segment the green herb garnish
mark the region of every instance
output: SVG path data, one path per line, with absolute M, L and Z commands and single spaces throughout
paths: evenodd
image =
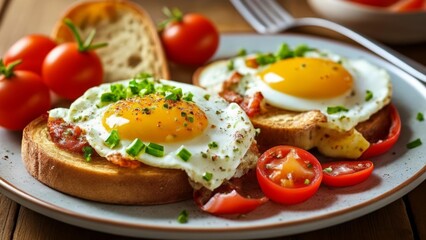
M 231 61 L 230 59 L 227 65 L 228 72 L 229 71 L 235 70 L 234 69 L 234 60 L 231 59 Z
M 163 157 L 164 155 L 164 146 L 157 144 L 153 143 L 149 143 L 147 146 L 145 151 L 146 153 L 156 157 Z
M 246 49 L 240 49 L 237 54 L 237 56 L 246 56 L 247 54 L 247 53 Z
M 209 172 L 205 172 L 203 175 L 203 179 L 207 181 L 210 181 L 212 179 L 213 175 L 213 174 Z
M 91 157 L 93 153 L 93 151 L 92 147 L 88 146 L 84 146 L 82 149 L 84 157 L 86 160 L 87 161 L 91 161 Z
M 208 146 L 210 149 L 217 148 L 218 146 L 217 142 L 213 141 L 209 143 Z
M 145 144 L 142 141 L 137 138 L 126 148 L 126 153 L 134 157 L 138 156 L 142 150 L 146 149 L 145 148 Z
M 181 211 L 177 219 L 178 222 L 182 224 L 187 223 L 188 221 L 188 216 L 189 216 L 187 211 L 186 210 L 182 210 L 184 211 Z
M 210 99 L 211 95 L 207 94 L 205 96 L 204 94 L 204 99 L 208 101 Z
M 112 149 L 117 146 L 120 142 L 120 138 L 117 130 L 113 129 L 115 130 L 112 130 L 109 136 L 105 141 L 105 145 Z
M 181 158 L 182 160 L 186 162 L 187 161 L 189 160 L 192 155 L 191 152 L 188 152 L 190 151 L 185 148 L 183 146 L 180 151 L 177 154 L 177 156 Z
M 333 114 L 341 112 L 346 112 L 350 111 L 346 108 L 342 106 L 336 106 L 332 107 L 327 107 L 327 113 L 329 114 Z
M 423 144 L 422 143 L 422 142 L 420 138 L 417 139 L 407 144 L 406 146 L 408 149 L 412 149 L 417 147 Z
M 424 121 L 424 117 L 423 113 L 419 112 L 418 111 L 416 118 L 418 121 Z
M 370 90 L 366 90 L 365 102 L 366 101 L 368 101 L 372 99 L 373 98 L 373 94 Z

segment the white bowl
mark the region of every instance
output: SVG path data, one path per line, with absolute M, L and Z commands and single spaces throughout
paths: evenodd
M 375 7 L 371 7 L 343 0 L 308 0 L 309 4 L 317 13 L 323 17 L 346 26 L 354 30 L 380 41 L 393 44 L 400 44 L 417 43 L 426 41 L 426 11 L 421 11 L 398 13 Z

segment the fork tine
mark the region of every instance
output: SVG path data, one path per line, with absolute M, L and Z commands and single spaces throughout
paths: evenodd
M 249 8 L 247 2 L 250 2 L 250 0 L 246 2 L 243 0 L 231 0 L 231 2 L 234 6 L 246 20 L 247 21 L 254 27 L 256 31 L 261 33 L 265 33 L 266 31 L 265 23 L 260 21 L 253 13 L 251 8 Z
M 274 13 L 274 15 L 278 17 L 281 20 L 279 21 L 290 22 L 294 21 L 294 17 L 289 13 L 280 5 L 274 0 L 268 0 L 266 1 L 262 1 L 266 4 L 270 6 L 269 7 L 270 11 Z

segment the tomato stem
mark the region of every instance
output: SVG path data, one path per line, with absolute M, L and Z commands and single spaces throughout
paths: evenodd
M 4 75 L 7 79 L 11 78 L 14 74 L 14 68 L 21 63 L 22 63 L 22 60 L 17 60 L 11 63 L 7 66 L 6 67 L 2 59 L 0 59 L 0 74 Z
M 83 41 L 81 37 L 78 29 L 70 19 L 66 18 L 65 20 L 64 18 L 64 24 L 69 27 L 69 28 L 73 34 L 74 37 L 77 42 L 78 46 L 78 51 L 80 52 L 84 52 L 104 47 L 108 45 L 108 43 L 104 43 L 92 44 L 96 33 L 96 30 L 92 30 L 87 37 L 83 43 Z
M 159 30 L 162 31 L 169 23 L 174 22 L 182 22 L 183 20 L 183 13 L 177 8 L 170 9 L 166 7 L 164 7 L 162 11 L 163 13 L 167 18 L 166 20 L 162 21 L 159 25 Z

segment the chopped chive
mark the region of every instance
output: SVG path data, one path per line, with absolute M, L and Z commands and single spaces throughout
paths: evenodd
M 365 102 L 366 101 L 368 101 L 372 99 L 373 98 L 373 94 L 370 90 L 366 90 Z
M 416 118 L 418 121 L 424 121 L 424 117 L 423 113 L 419 112 L 418 111 Z
M 118 97 L 114 94 L 110 92 L 106 92 L 107 93 L 103 93 L 101 96 L 101 102 L 114 102 L 118 100 L 116 100 L 117 98 Z
M 149 143 L 145 151 L 146 153 L 156 157 L 163 157 L 164 155 L 164 146 L 157 144 L 153 143 Z
M 228 72 L 229 71 L 235 70 L 234 69 L 234 60 L 230 60 L 227 65 Z
M 105 141 L 105 145 L 112 149 L 113 148 L 117 146 L 120 142 L 120 138 L 117 130 L 113 129 L 115 130 L 112 130 L 109 136 Z
M 210 181 L 212 179 L 213 175 L 213 174 L 209 172 L 205 172 L 203 175 L 203 179 L 207 181 Z
M 189 92 L 187 94 L 186 92 L 182 99 L 189 102 L 190 101 L 194 101 L 192 100 L 194 95 L 192 94 L 194 93 Z
M 145 148 L 145 144 L 142 141 L 137 138 L 126 148 L 126 153 L 127 153 L 132 156 L 135 157 Z
M 331 173 L 332 172 L 332 168 L 330 167 L 326 167 L 328 168 L 323 169 L 324 172 Z
M 182 147 L 180 151 L 177 154 L 177 156 L 181 158 L 182 160 L 186 162 L 187 161 L 189 160 L 192 155 L 190 151 L 183 147 Z
M 205 94 L 204 97 L 204 99 L 208 101 L 210 99 L 211 95 L 207 94 Z
M 87 161 L 91 161 L 91 157 L 93 153 L 93 151 L 92 147 L 88 146 L 84 146 L 82 150 L 84 155 L 84 157 L 86 160 Z
M 186 210 L 182 210 L 184 211 L 181 211 L 177 219 L 178 222 L 182 224 L 187 223 L 188 221 L 188 212 Z
M 246 49 L 240 49 L 237 54 L 237 56 L 246 56 L 247 54 L 247 53 Z
M 294 56 L 297 57 L 301 57 L 305 55 L 305 53 L 311 50 L 312 50 L 309 46 L 305 44 L 303 44 L 296 46 L 296 48 L 294 50 Z
M 208 147 L 211 149 L 219 147 L 218 146 L 217 142 L 213 141 L 209 143 L 208 142 Z
M 309 185 L 310 184 L 310 180 L 309 179 L 305 179 L 304 183 L 305 185 Z
M 406 146 L 408 149 L 412 149 L 417 147 L 423 144 L 422 143 L 422 142 L 420 138 L 417 139 L 407 144 Z
M 341 112 L 346 112 L 350 111 L 346 108 L 342 106 L 337 106 L 333 107 L 327 107 L 327 113 L 329 114 L 333 114 Z
M 186 117 L 187 114 L 185 112 L 181 112 L 181 117 Z
M 193 123 L 194 122 L 194 118 L 191 116 L 189 116 L 188 119 L 189 122 Z

